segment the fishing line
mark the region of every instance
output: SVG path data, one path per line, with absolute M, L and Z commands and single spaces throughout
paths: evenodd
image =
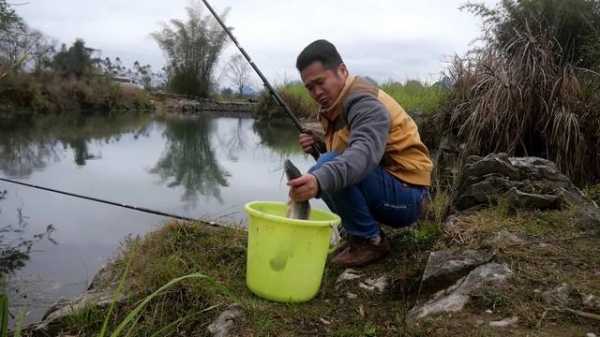
M 59 190 L 12 180 L 4 178 L 0 178 L 0 181 L 24 186 L 36 189 L 64 195 L 110 205 L 124 208 L 150 214 L 174 218 L 180 220 L 195 222 L 199 222 L 213 226 L 217 226 L 217 224 L 213 222 L 208 222 L 197 219 L 150 209 L 146 208 L 97 198 L 74 193 Z

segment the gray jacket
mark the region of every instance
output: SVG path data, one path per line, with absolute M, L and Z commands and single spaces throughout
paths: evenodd
M 356 93 L 348 96 L 342 104 L 344 113 L 337 117 L 346 119 L 346 124 L 350 130 L 350 137 L 347 148 L 333 160 L 326 163 L 311 173 L 317 178 L 321 192 L 334 192 L 339 191 L 349 186 L 356 184 L 366 177 L 366 175 L 379 165 L 385 152 L 390 126 L 390 115 L 387 109 L 377 98 L 365 93 Z

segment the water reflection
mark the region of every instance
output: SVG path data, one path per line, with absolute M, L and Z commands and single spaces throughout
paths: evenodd
M 225 150 L 227 155 L 225 156 L 230 160 L 236 162 L 239 160 L 239 154 L 247 148 L 248 139 L 247 138 L 247 133 L 245 132 L 246 122 L 251 121 L 247 119 L 242 118 L 238 118 L 236 123 L 234 127 L 226 134 L 217 134 L 217 138 L 219 142 L 219 147 Z
M 37 116 L 35 120 L 8 126 L 0 121 L 0 176 L 9 176 L 24 182 L 192 217 L 218 220 L 224 223 L 245 223 L 243 205 L 254 200 L 286 200 L 288 191 L 281 167 L 283 158 L 289 158 L 304 171 L 314 162 L 308 157 L 302 155 L 296 142 L 297 133 L 293 127 L 285 124 L 256 124 L 253 119 L 222 118 L 190 120 L 158 120 L 146 115 L 125 114 L 121 115 L 91 115 Z M 61 244 L 57 245 L 46 239 L 36 243 L 26 264 L 9 279 L 9 286 L 27 294 L 27 301 L 12 291 L 10 303 L 30 313 L 26 321 L 39 319 L 48 307 L 59 298 L 77 296 L 87 285 L 94 273 L 117 249 L 120 241 L 129 234 L 140 235 L 155 229 L 168 219 L 4 183 L 0 187 L 8 190 L 8 197 L 0 202 L 0 226 L 13 223 L 17 229 L 19 209 L 25 209 L 29 218 L 26 238 L 46 231 L 48 224 L 55 224 L 57 229 L 52 237 Z M 315 202 L 313 207 L 325 207 Z
M 51 159 L 57 156 L 55 149 L 56 142 L 47 140 L 43 135 L 37 133 L 31 129 L 24 129 L 17 132 L 9 127 L 0 128 L 0 169 L 5 175 L 16 178 L 27 177 L 37 170 L 41 170 L 46 167 L 46 163 Z
M 87 160 L 94 159 L 96 156 L 89 153 L 88 143 L 86 139 L 82 138 L 79 138 L 68 141 L 68 145 L 73 149 L 74 155 L 74 159 L 75 163 L 79 166 L 85 166 Z
M 130 114 L 106 115 L 100 114 L 88 116 L 80 114 L 66 114 L 38 116 L 34 119 L 0 124 L 0 171 L 6 176 L 14 178 L 27 178 L 35 172 L 44 170 L 49 163 L 60 161 L 65 148 L 72 148 L 75 163 L 79 166 L 84 166 L 88 160 L 96 158 L 97 157 L 89 152 L 89 143 L 95 141 L 102 141 L 106 143 L 119 140 L 121 134 L 128 132 L 133 132 L 137 135 L 148 135 L 149 116 L 141 114 Z
M 267 146 L 282 156 L 286 156 L 303 153 L 297 142 L 298 132 L 290 123 L 280 122 L 275 123 L 263 122 L 256 122 L 253 127 L 254 132 L 261 138 L 261 144 Z
M 46 238 L 53 244 L 58 244 L 50 235 L 55 231 L 54 225 L 48 225 L 43 233 L 31 234 L 26 231 L 29 224 L 27 221 L 28 217 L 24 215 L 22 208 L 17 208 L 17 224 L 0 224 L 0 282 L 6 276 L 12 274 L 25 266 L 30 257 L 34 244 Z M 0 202 L 7 197 L 7 191 L 0 191 Z
M 211 135 L 214 131 L 214 124 L 211 118 L 201 118 L 192 120 L 175 120 L 167 124 L 163 134 L 167 141 L 166 149 L 155 166 L 150 172 L 159 175 L 163 182 L 167 182 L 169 188 L 181 186 L 185 189 L 181 200 L 195 204 L 199 195 L 216 198 L 222 204 L 221 187 L 228 187 L 227 179 L 231 175 L 223 169 L 216 159 L 215 152 L 211 143 Z

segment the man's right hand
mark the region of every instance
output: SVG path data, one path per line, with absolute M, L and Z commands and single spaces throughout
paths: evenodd
M 309 133 L 301 133 L 299 136 L 299 143 L 305 153 L 309 154 L 313 152 L 313 145 L 316 144 L 315 140 L 314 135 L 313 135 Z

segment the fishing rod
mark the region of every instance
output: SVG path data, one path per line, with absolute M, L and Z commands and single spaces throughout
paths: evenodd
M 51 192 L 65 195 L 73 197 L 92 201 L 133 210 L 140 212 L 169 217 L 174 218 L 180 220 L 195 222 L 200 222 L 205 223 L 209 225 L 217 225 L 213 223 L 178 215 L 150 209 L 106 200 L 73 193 L 63 191 L 35 185 L 8 179 L 4 178 L 0 178 L 0 181 L 24 186 L 32 188 Z
M 296 127 L 301 133 L 312 133 L 305 128 L 297 117 L 296 117 L 287 104 L 276 91 L 254 62 L 232 33 L 226 26 L 212 7 L 207 0 L 202 0 L 204 4 L 208 9 L 216 20 L 236 46 L 260 78 L 269 91 L 274 100 L 282 107 L 288 116 L 289 116 Z M 313 143 L 312 147 L 311 156 L 316 160 L 319 158 L 320 152 L 317 146 Z

